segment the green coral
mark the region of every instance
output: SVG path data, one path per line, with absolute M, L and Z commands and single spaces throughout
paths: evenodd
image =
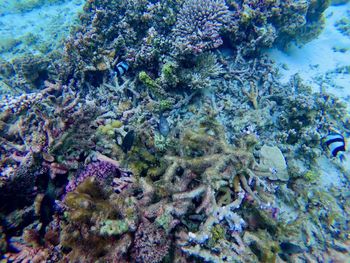
M 109 236 L 118 235 L 122 234 L 128 231 L 129 227 L 127 222 L 124 220 L 112 220 L 108 219 L 101 224 L 100 229 L 100 234 Z
M 165 137 L 159 133 L 155 133 L 154 138 L 154 145 L 157 150 L 161 152 L 165 152 L 168 147 L 170 143 L 170 140 L 166 137 Z
M 165 211 L 165 212 L 161 214 L 161 215 L 156 218 L 155 222 L 157 226 L 162 227 L 167 233 L 170 229 L 170 225 L 171 223 L 174 219 L 172 215 L 171 215 L 169 211 Z
M 308 170 L 304 175 L 304 177 L 307 181 L 312 182 L 316 181 L 320 176 L 319 175 L 315 170 Z
M 176 74 L 177 66 L 176 64 L 171 62 L 166 62 L 168 63 L 164 64 L 161 70 L 161 78 L 162 82 L 167 83 L 171 86 L 176 86 L 179 81 L 179 80 Z
M 122 197 L 113 193 L 107 186 L 96 182 L 93 178 L 86 178 L 73 192 L 69 192 L 66 196 L 64 202 L 67 208 L 65 215 L 66 219 L 62 224 L 62 228 L 60 242 L 61 246 L 69 250 L 68 258 L 73 262 L 79 261 L 88 262 L 96 262 L 97 258 L 107 263 L 111 251 L 111 247 L 118 247 L 117 241 L 114 235 L 127 235 L 129 229 L 129 225 L 135 225 L 137 220 L 136 201 L 133 197 L 128 198 Z
M 131 151 L 127 160 L 127 162 L 131 170 L 134 174 L 144 176 L 148 175 L 152 178 L 156 178 L 160 176 L 164 170 L 164 168 L 162 162 L 156 154 L 152 154 L 142 145 L 138 143 L 140 142 L 136 142 L 136 144 Z
M 113 120 L 112 122 L 105 125 L 102 125 L 98 127 L 98 132 L 99 132 L 103 134 L 110 136 L 114 136 L 114 129 L 122 127 L 123 123 L 121 121 L 117 120 Z
M 195 90 L 202 89 L 206 89 L 211 87 L 215 84 L 215 80 L 223 73 L 223 69 L 221 64 L 218 61 L 217 57 L 214 53 L 210 52 L 206 52 L 201 54 L 196 57 L 192 63 L 192 67 L 179 67 L 178 73 L 179 77 L 179 86 L 186 87 Z
M 173 102 L 168 99 L 162 99 L 164 100 L 160 100 L 159 103 L 159 111 L 161 112 L 172 109 L 173 103 Z
M 159 93 L 161 89 L 160 85 L 156 83 L 156 81 L 151 78 L 145 71 L 141 71 L 138 76 L 141 83 L 142 83 L 149 89 L 153 92 L 157 94 L 159 94 Z
M 225 230 L 221 225 L 218 224 L 214 226 L 211 230 L 211 240 L 215 243 L 216 243 L 220 240 L 225 238 L 226 231 Z
M 277 255 L 280 250 L 279 245 L 276 241 L 275 242 L 269 234 L 269 233 L 263 230 L 259 230 L 256 232 L 245 232 L 244 236 L 243 237 L 244 242 L 249 245 L 250 248 L 258 258 L 258 262 L 276 262 L 277 258 Z

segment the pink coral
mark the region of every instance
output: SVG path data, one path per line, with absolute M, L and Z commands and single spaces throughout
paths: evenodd
M 83 182 L 87 178 L 92 177 L 96 178 L 97 182 L 101 182 L 102 184 L 105 180 L 107 184 L 112 185 L 116 192 L 118 193 L 126 187 L 128 183 L 132 182 L 130 178 L 130 173 L 122 170 L 117 166 L 111 162 L 103 161 L 94 162 L 89 164 L 79 173 L 77 177 L 70 181 L 66 187 L 66 192 L 71 192 L 75 190 L 79 184 Z
M 219 47 L 223 42 L 223 41 L 220 35 L 220 31 L 225 24 L 229 22 L 229 12 L 224 0 L 210 0 L 206 1 L 196 0 L 186 0 L 179 13 L 174 31 L 176 39 L 175 41 L 175 45 L 180 53 L 192 53 L 197 54 L 210 49 Z
M 170 245 L 170 240 L 165 230 L 151 223 L 145 218 L 140 224 L 136 232 L 135 237 L 133 249 L 133 256 L 136 262 L 140 262 L 155 263 L 159 262 L 167 255 Z

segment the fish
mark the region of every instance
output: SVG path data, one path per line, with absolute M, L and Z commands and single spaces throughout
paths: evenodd
M 168 122 L 166 116 L 165 118 L 163 114 L 160 114 L 159 122 L 158 127 L 160 134 L 164 136 L 165 137 L 169 134 L 170 130 L 170 126 Z
M 129 67 L 128 63 L 127 63 L 123 61 L 119 62 L 116 66 L 116 73 L 118 77 L 119 77 L 125 74 L 125 73 L 129 68 Z
M 287 242 L 282 242 L 280 243 L 280 247 L 283 252 L 287 254 L 296 254 L 305 252 L 305 250 L 298 245 L 294 244 L 290 242 L 286 241 Z
M 131 150 L 132 147 L 135 139 L 135 134 L 134 130 L 130 130 L 125 136 L 123 139 L 121 146 L 122 149 L 124 153 L 126 153 Z
M 327 146 L 331 153 L 333 157 L 335 157 L 337 156 L 339 152 L 344 152 L 347 150 L 345 149 L 346 145 L 345 140 L 343 135 L 339 133 L 335 132 L 330 132 L 323 140 L 326 146 Z

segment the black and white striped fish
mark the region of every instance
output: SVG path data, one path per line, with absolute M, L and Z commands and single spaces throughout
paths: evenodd
M 115 71 L 116 69 L 116 75 L 119 77 L 125 74 L 125 73 L 129 68 L 129 67 L 128 63 L 127 63 L 123 61 L 119 62 L 116 66 Z
M 324 142 L 330 151 L 333 157 L 335 157 L 337 156 L 339 152 L 345 152 L 345 145 L 346 147 L 344 136 L 339 133 L 331 132 L 324 138 Z

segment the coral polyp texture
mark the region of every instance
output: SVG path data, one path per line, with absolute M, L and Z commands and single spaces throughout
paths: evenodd
M 195 0 L 186 0 L 183 4 L 179 12 L 174 30 L 175 40 L 175 47 L 178 49 L 179 53 L 184 53 L 197 54 L 207 50 L 217 48 L 224 43 L 220 34 L 224 27 L 230 22 L 230 14 L 224 0 L 220 1 L 216 0 L 203 1 Z
M 47 56 L 33 55 L 0 62 L 0 250 L 1 262 L 116 262 L 120 263 L 211 262 L 346 262 L 350 256 L 349 231 L 350 202 L 348 196 L 350 169 L 346 166 L 348 137 L 350 126 L 347 104 L 327 91 L 322 83 L 317 93 L 296 73 L 287 80 L 280 79 L 282 68 L 265 54 L 270 47 L 286 49 L 291 45 L 302 45 L 316 37 L 325 25 L 324 11 L 331 1 L 302 1 L 168 0 L 160 1 L 138 0 L 91 0 L 86 2 L 78 24 L 64 42 L 64 50 L 56 50 Z M 32 12 L 43 1 L 33 1 L 23 8 Z M 336 135 L 337 141 L 328 139 Z

